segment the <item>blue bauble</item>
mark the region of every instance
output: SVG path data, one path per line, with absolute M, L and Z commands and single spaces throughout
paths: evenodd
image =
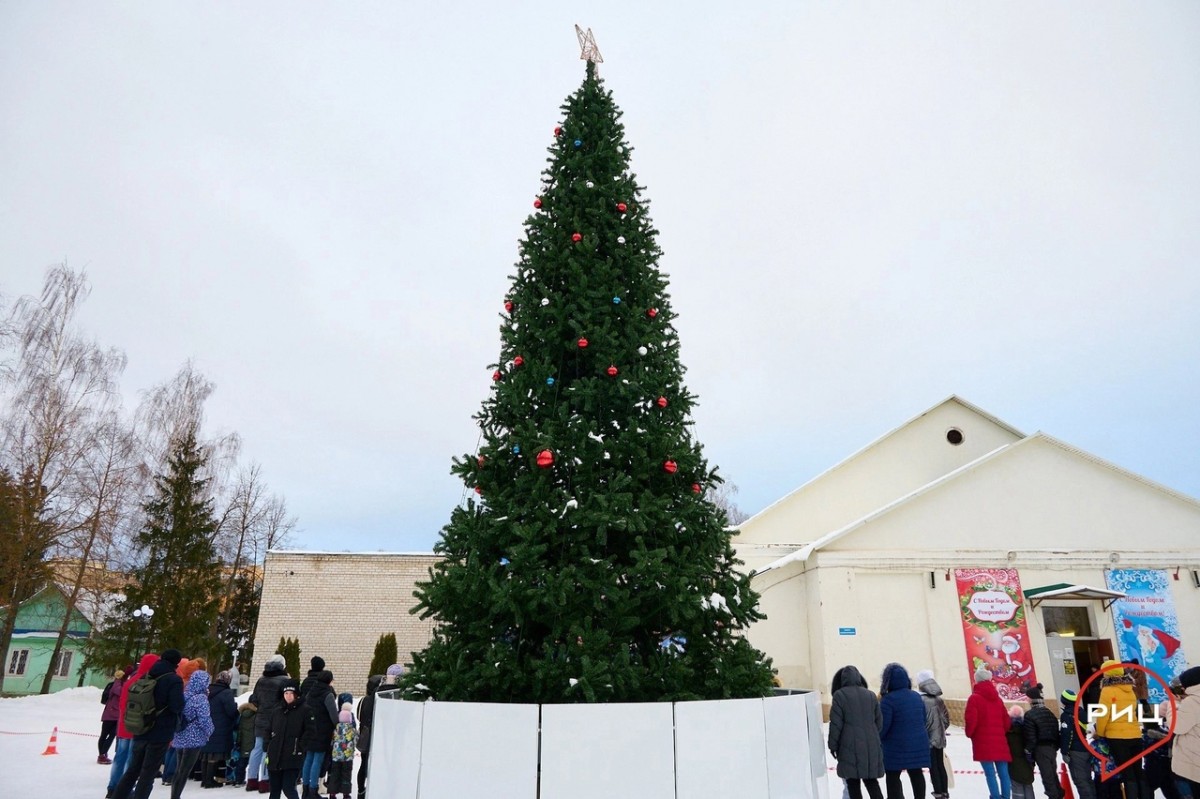
M 619 305 L 621 301 L 620 297 L 613 297 L 612 302 Z
M 580 148 L 582 145 L 582 141 L 578 139 L 575 139 L 573 143 L 575 148 Z
M 555 378 L 551 377 L 546 378 L 546 383 L 549 387 L 550 386 L 554 385 L 555 381 Z
M 512 450 L 513 454 L 520 454 L 521 449 L 519 445 L 513 445 Z

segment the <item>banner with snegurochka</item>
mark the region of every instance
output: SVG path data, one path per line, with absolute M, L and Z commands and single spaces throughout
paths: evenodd
M 1017 569 L 984 569 L 954 569 L 969 670 L 971 675 L 981 667 L 990 670 L 1001 698 L 1007 701 L 1025 701 L 1021 686 L 1027 682 L 1035 684 L 1037 680 L 1033 665 L 1033 654 L 1026 623 L 1025 604 Z

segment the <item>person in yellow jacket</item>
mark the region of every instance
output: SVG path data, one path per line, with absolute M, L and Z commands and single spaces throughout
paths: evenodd
M 1116 778 L 1123 782 L 1125 790 L 1125 799 L 1153 799 L 1145 778 L 1140 755 L 1144 748 L 1138 701 L 1134 688 L 1134 679 L 1117 661 L 1105 661 L 1102 665 L 1101 691 L 1098 704 L 1104 711 L 1096 716 L 1095 736 L 1106 740 L 1112 759 L 1119 765 L 1132 761 Z

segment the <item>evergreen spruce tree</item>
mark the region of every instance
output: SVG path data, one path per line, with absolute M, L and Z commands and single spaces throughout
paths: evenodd
M 167 462 L 167 473 L 156 476 L 154 493 L 143 505 L 146 521 L 134 540 L 134 548 L 140 565 L 133 570 L 126 594 L 115 614 L 119 624 L 106 636 L 114 641 L 133 640 L 143 649 L 177 648 L 188 657 L 203 656 L 211 662 L 219 662 L 225 655 L 224 646 L 211 635 L 217 621 L 222 583 L 220 567 L 212 542 L 217 526 L 211 499 L 206 496 L 207 478 L 202 476 L 207 458 L 190 432 L 176 444 Z M 148 630 L 132 619 L 132 610 L 147 604 L 155 611 Z
M 300 643 L 297 638 L 282 638 L 278 652 L 284 656 L 287 673 L 297 679 L 299 679 L 305 674 L 301 669 L 300 661 L 301 651 Z
M 527 220 L 516 271 L 501 316 L 501 351 L 491 394 L 476 417 L 482 433 L 478 453 L 455 459 L 453 470 L 474 493 L 452 515 L 435 550 L 444 557 L 417 590 L 417 612 L 438 622 L 433 639 L 404 680 L 410 696 L 449 700 L 549 703 L 683 700 L 763 696 L 772 688 L 770 663 L 743 638 L 745 628 L 761 616 L 747 577 L 737 573 L 725 513 L 705 496 L 720 479 L 706 462 L 689 426 L 695 398 L 684 386 L 677 333 L 647 204 L 631 171 L 620 113 L 589 60 L 583 85 L 565 102 L 533 213 Z
M 381 635 L 376 645 L 369 670 L 368 675 L 380 675 L 385 674 L 388 667 L 398 662 L 398 647 L 395 633 L 387 633 Z

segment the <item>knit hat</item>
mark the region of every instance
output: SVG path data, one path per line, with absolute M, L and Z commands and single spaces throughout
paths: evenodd
M 934 679 L 934 671 L 927 669 L 918 672 L 916 681 L 918 685 L 928 680 Z
M 1077 694 L 1069 689 L 1065 689 L 1060 695 L 1060 698 L 1063 702 L 1068 703 L 1072 703 L 1076 702 L 1077 698 Z
M 223 670 L 216 675 L 215 682 L 227 685 L 229 685 L 231 681 L 231 673 L 227 670 Z
M 119 680 L 124 678 L 126 671 L 119 669 L 114 672 L 114 679 Z
M 283 668 L 286 667 L 286 660 L 282 654 L 276 653 L 268 658 L 265 664 L 266 668 L 275 667 Z
M 974 682 L 976 683 L 992 681 L 993 676 L 992 672 L 982 666 L 974 672 Z
M 1043 700 L 1043 685 L 1039 683 L 1032 685 L 1025 683 L 1022 690 L 1024 694 L 1032 700 Z
M 353 697 L 352 693 L 348 692 L 342 692 L 338 694 L 337 699 L 338 706 L 340 707 L 348 703 L 353 703 Z
M 1200 685 L 1200 665 L 1186 670 L 1179 675 L 1180 684 L 1186 689 L 1195 686 Z
M 1008 712 L 1011 719 L 1022 719 L 1024 715 L 1024 709 L 1019 705 L 1013 705 L 1009 707 Z
M 333 675 L 331 671 L 324 670 L 315 675 L 315 677 L 318 682 L 326 684 L 330 684 L 333 680 Z
M 1119 677 L 1124 676 L 1125 672 L 1123 665 L 1114 660 L 1106 660 L 1101 664 L 1101 669 L 1105 677 Z
M 161 654 L 159 659 L 165 661 L 173 666 L 178 666 L 182 659 L 182 655 L 180 651 L 172 648 L 163 651 Z
M 349 703 L 345 703 L 341 706 L 341 710 L 339 714 L 339 723 L 352 723 L 353 721 L 352 705 Z
M 324 671 L 326 664 L 324 659 L 319 656 L 315 656 L 311 658 L 311 670 L 316 671 Z
M 405 670 L 402 664 L 397 663 L 388 667 L 386 671 L 387 676 L 396 677 L 402 676 L 405 672 Z

